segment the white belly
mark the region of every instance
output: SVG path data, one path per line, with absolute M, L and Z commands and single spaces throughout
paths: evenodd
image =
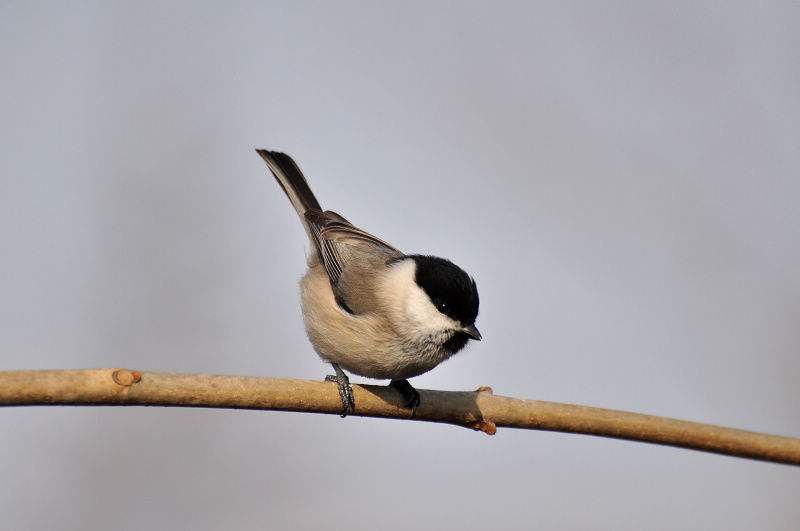
M 404 379 L 420 375 L 434 368 L 450 356 L 438 347 L 444 339 L 435 335 L 416 337 L 412 340 L 401 337 L 393 327 L 385 314 L 376 313 L 353 315 L 341 309 L 336 302 L 327 276 L 321 267 L 311 267 L 301 282 L 303 311 L 306 328 L 310 341 L 322 359 L 338 364 L 348 372 L 375 379 Z

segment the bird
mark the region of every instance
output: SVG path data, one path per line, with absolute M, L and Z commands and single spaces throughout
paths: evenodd
M 292 157 L 282 152 L 256 149 L 297 212 L 310 241 L 310 251 L 307 256 L 307 271 L 300 281 L 301 306 L 306 331 L 313 348 L 322 360 L 331 364 L 335 374 L 326 376 L 326 381 L 336 382 L 342 403 L 342 417 L 355 412 L 355 401 L 347 372 L 372 379 L 390 380 L 389 385 L 400 393 L 405 407 L 415 412 L 421 400 L 418 392 L 407 380 L 426 373 L 464 348 L 470 340 L 480 341 L 482 337 L 475 324 L 479 309 L 479 298 L 475 279 L 448 259 L 422 254 L 406 254 L 385 241 L 356 226 L 333 210 L 323 210 L 298 165 Z

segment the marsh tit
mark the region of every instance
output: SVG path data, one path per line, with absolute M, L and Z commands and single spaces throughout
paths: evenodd
M 391 379 L 390 385 L 402 394 L 406 407 L 416 408 L 421 400 L 418 393 L 406 380 L 429 371 L 462 349 L 470 339 L 481 340 L 481 335 L 475 325 L 479 307 L 479 299 L 475 281 L 451 261 L 438 257 L 403 253 L 388 243 L 357 227 L 335 212 L 322 209 L 298 166 L 291 157 L 283 153 L 258 149 L 257 153 L 262 157 L 297 212 L 311 242 L 307 272 L 301 281 L 302 312 L 308 336 L 319 357 L 332 364 L 335 374 L 325 378 L 337 383 L 343 405 L 343 416 L 354 411 L 355 403 L 348 377 L 343 371 L 375 379 Z

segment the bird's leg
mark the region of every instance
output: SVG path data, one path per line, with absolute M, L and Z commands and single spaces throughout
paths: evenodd
M 420 396 L 417 390 L 405 379 L 401 379 L 399 380 L 392 380 L 389 385 L 391 387 L 399 391 L 405 401 L 404 406 L 412 409 L 412 414 L 420 404 Z
M 349 414 L 355 413 L 355 403 L 352 388 L 348 377 L 343 371 L 338 364 L 332 363 L 335 373 L 335 375 L 327 375 L 325 380 L 335 382 L 337 383 L 340 396 L 343 406 L 343 411 L 340 415 L 343 419 Z

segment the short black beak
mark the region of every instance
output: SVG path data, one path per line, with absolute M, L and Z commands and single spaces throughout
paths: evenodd
M 483 338 L 477 328 L 473 325 L 466 326 L 461 330 L 465 333 L 473 340 L 479 341 Z

